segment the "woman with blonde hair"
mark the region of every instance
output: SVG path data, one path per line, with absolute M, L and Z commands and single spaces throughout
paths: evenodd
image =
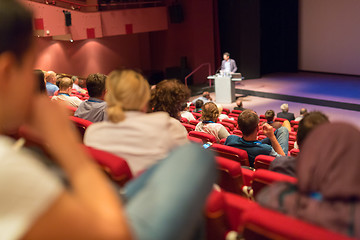
M 202 112 L 201 122 L 198 123 L 195 129 L 195 131 L 203 132 L 208 133 L 216 137 L 216 139 L 218 143 L 221 139 L 226 138 L 230 135 L 229 133 L 223 125 L 216 122 L 219 116 L 219 111 L 218 107 L 215 103 L 211 102 L 207 102 L 203 107 Z
M 165 158 L 172 149 L 187 142 L 187 132 L 180 122 L 175 119 L 170 117 L 168 113 L 162 112 L 150 113 L 146 113 L 149 100 L 150 100 L 150 86 L 144 77 L 136 71 L 126 69 L 124 70 L 115 70 L 109 76 L 106 83 L 107 93 L 105 97 L 107 104 L 107 112 L 109 121 L 92 124 L 87 130 L 84 137 L 84 141 L 86 145 L 109 152 L 126 159 L 132 171 L 135 175 L 141 171 L 148 168 L 161 159 Z

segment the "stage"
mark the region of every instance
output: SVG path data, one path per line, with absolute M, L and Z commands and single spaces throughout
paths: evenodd
M 272 109 L 276 112 L 280 112 L 280 105 L 283 103 L 289 103 L 289 111 L 295 113 L 295 117 L 299 115 L 299 110 L 304 107 L 311 111 L 321 111 L 328 115 L 331 121 L 344 121 L 352 123 L 360 128 L 360 77 L 302 72 L 297 73 L 279 73 L 266 75 L 258 79 L 253 79 L 245 80 L 236 84 L 236 95 L 241 96 L 245 108 L 249 108 L 254 110 L 259 114 L 264 114 L 266 110 Z M 223 107 L 233 109 L 236 103 L 230 104 L 223 104 Z M 212 91 L 211 95 L 216 102 L 216 95 Z M 214 89 L 204 88 L 201 90 L 212 90 Z

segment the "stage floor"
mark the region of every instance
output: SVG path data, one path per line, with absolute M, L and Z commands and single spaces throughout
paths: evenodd
M 301 73 L 280 73 L 267 75 L 259 79 L 244 80 L 236 85 L 236 95 L 242 98 L 244 107 L 252 109 L 259 114 L 264 114 L 266 110 L 271 109 L 276 112 L 280 112 L 280 105 L 283 103 L 289 103 L 289 111 L 294 113 L 297 117 L 301 108 L 304 107 L 311 111 L 321 111 L 330 117 L 330 121 L 343 121 L 348 122 L 356 126 L 360 129 L 360 77 L 343 76 L 337 75 L 324 74 L 300 72 Z M 226 108 L 233 109 L 236 103 L 230 104 L 221 104 Z M 216 103 L 216 96 L 213 91 L 211 94 Z M 193 96 L 191 99 L 198 97 Z

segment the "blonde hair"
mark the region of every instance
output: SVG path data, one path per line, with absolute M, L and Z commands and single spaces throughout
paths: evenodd
M 114 123 L 117 123 L 125 119 L 125 115 L 124 111 L 139 111 L 143 109 L 147 105 L 150 98 L 150 88 L 148 83 L 144 77 L 139 73 L 132 70 L 127 69 L 123 70 L 116 70 L 111 72 L 106 82 L 106 88 L 108 91 L 105 97 L 107 104 L 107 111 L 109 120 Z
M 205 103 L 202 109 L 202 114 L 201 119 L 204 121 L 212 121 L 216 122 L 218 117 L 219 117 L 219 110 L 216 104 L 212 102 L 208 102 L 206 103 Z

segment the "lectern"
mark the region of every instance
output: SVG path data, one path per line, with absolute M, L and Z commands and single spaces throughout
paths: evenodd
M 215 86 L 216 102 L 219 103 L 227 103 L 225 104 L 231 103 L 235 101 L 235 82 L 244 80 L 240 73 L 236 73 L 234 74 L 229 75 L 223 74 L 217 74 L 212 76 L 208 76 L 208 79 L 214 79 L 215 81 Z

